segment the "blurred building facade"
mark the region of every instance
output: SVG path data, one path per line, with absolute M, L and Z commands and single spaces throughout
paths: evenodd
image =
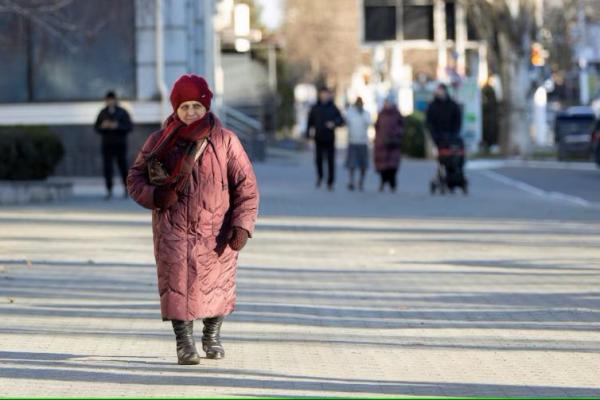
M 130 111 L 136 127 L 130 138 L 130 158 L 137 151 L 149 133 L 156 128 L 169 112 L 168 94 L 174 80 L 183 73 L 193 72 L 205 76 L 211 85 L 215 84 L 217 38 L 213 24 L 217 0 L 104 0 L 100 2 L 75 0 L 68 2 L 49 2 L 44 6 L 21 11 L 0 11 L 0 125 L 47 125 L 62 138 L 66 148 L 66 157 L 56 173 L 61 174 L 96 175 L 100 173 L 99 138 L 93 131 L 92 125 L 103 104 L 104 94 L 109 90 L 116 90 L 123 106 Z
M 217 29 L 220 49 L 219 71 L 218 75 L 223 82 L 219 86 L 221 90 L 223 104 L 227 104 L 220 117 L 229 119 L 228 111 L 234 109 L 243 113 L 248 117 L 260 123 L 267 136 L 272 136 L 276 128 L 276 120 L 277 72 L 276 59 L 279 45 L 274 37 L 264 37 L 257 20 L 258 12 L 243 1 L 235 0 L 220 0 L 218 7 Z M 253 10 L 256 14 L 252 18 Z
M 394 92 L 400 109 L 405 114 L 424 110 L 438 81 L 448 83 L 464 107 L 463 136 L 471 150 L 475 151 L 481 139 L 481 102 L 478 87 L 486 81 L 489 73 L 486 42 L 479 39 L 471 22 L 472 18 L 469 14 L 468 2 L 459 0 L 360 0 L 362 48 L 369 52 L 371 59 L 370 72 L 363 69 L 356 71 L 349 97 L 361 96 L 368 101 L 367 108 L 377 111 L 390 91 Z

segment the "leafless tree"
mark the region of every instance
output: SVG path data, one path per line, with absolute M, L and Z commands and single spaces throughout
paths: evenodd
M 294 65 L 297 78 L 307 81 L 316 81 L 321 80 L 331 86 L 341 86 L 348 82 L 360 60 L 359 33 L 359 9 L 355 0 L 286 0 L 284 5 L 285 19 L 286 23 L 283 29 L 285 41 L 285 50 L 289 64 Z
M 555 70 L 566 71 L 573 67 L 573 51 L 578 40 L 577 19 L 578 7 L 583 5 L 583 10 L 588 21 L 595 23 L 600 22 L 600 3 L 596 0 L 586 0 L 582 2 L 579 0 L 546 0 L 544 4 L 544 8 L 542 32 L 542 42 L 549 52 L 549 61 Z
M 537 30 L 535 14 L 537 4 L 536 0 L 469 0 L 467 2 L 475 27 L 481 36 L 488 42 L 495 68 L 498 72 L 501 80 L 505 109 L 501 132 L 500 143 L 505 153 L 516 154 L 527 154 L 531 149 L 531 141 L 527 121 L 528 102 L 531 94 L 531 79 L 529 73 L 530 54 L 532 41 L 535 37 Z
M 532 40 L 539 40 L 546 45 L 550 53 L 550 60 L 558 69 L 568 70 L 572 67 L 574 46 L 576 39 L 573 34 L 579 0 L 544 0 L 543 26 L 537 26 L 536 15 L 540 2 L 533 0 L 463 0 L 467 5 L 475 27 L 482 37 L 487 40 L 491 51 L 491 58 L 500 76 L 504 95 L 504 109 L 501 134 L 501 145 L 506 153 L 527 154 L 531 149 L 530 136 L 528 131 L 527 112 L 532 86 L 529 68 Z M 588 18 L 596 21 L 600 19 L 600 9 L 598 0 L 584 0 L 582 4 Z
M 114 7 L 107 9 L 109 13 L 101 18 L 96 19 L 93 24 L 85 24 L 85 26 L 71 18 L 68 12 L 69 7 L 73 5 L 74 0 L 0 0 L 0 13 L 11 13 L 21 17 L 33 24 L 40 29 L 59 40 L 66 47 L 71 51 L 75 52 L 83 45 L 81 41 L 76 40 L 74 33 L 80 33 L 80 37 L 89 37 L 98 34 L 111 17 L 110 11 L 115 11 Z

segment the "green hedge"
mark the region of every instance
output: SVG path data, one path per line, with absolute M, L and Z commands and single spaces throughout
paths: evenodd
M 425 117 L 423 113 L 419 112 L 415 112 L 405 117 L 405 130 L 403 140 L 403 153 L 408 156 L 415 158 L 425 158 L 426 154 L 425 147 Z
M 45 126 L 13 126 L 9 127 L 0 127 L 0 180 L 43 180 L 53 173 L 55 168 L 64 155 L 64 148 L 60 139 Z

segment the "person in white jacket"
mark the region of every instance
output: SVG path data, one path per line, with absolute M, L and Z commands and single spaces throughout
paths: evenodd
M 358 97 L 353 105 L 348 108 L 345 116 L 348 133 L 348 146 L 346 162 L 346 166 L 349 170 L 349 177 L 348 190 L 355 190 L 355 181 L 354 177 L 356 168 L 360 171 L 360 175 L 358 185 L 358 190 L 363 191 L 366 172 L 368 165 L 368 145 L 369 141 L 368 136 L 368 128 L 371 123 L 371 119 L 368 112 L 363 107 L 363 101 L 361 97 Z

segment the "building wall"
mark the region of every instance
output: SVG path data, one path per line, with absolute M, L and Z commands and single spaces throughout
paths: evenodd
M 163 15 L 165 70 L 165 82 L 168 89 L 181 74 L 192 72 L 206 76 L 210 83 L 214 81 L 214 73 L 212 65 L 213 51 L 212 41 L 207 38 L 205 22 L 208 19 L 209 27 L 213 9 L 212 1 L 176 0 L 163 0 Z M 156 61 L 155 0 L 136 0 L 136 39 L 137 49 L 136 54 L 137 96 L 139 100 L 154 100 L 158 98 L 158 91 L 156 83 Z
M 61 140 L 65 149 L 65 156 L 58 166 L 54 174 L 60 176 L 98 176 L 102 174 L 101 139 L 99 135 L 95 132 L 92 125 L 53 125 L 49 129 L 58 136 Z M 149 135 L 161 127 L 157 124 L 136 124 L 133 131 L 128 135 L 128 163 L 131 165 L 146 139 Z M 118 175 L 116 161 L 114 167 L 115 175 Z
M 269 93 L 267 70 L 266 66 L 262 63 L 256 60 L 252 59 L 250 53 L 223 53 L 221 60 L 224 75 L 223 98 L 226 103 L 232 105 L 259 105 L 264 101 L 264 97 Z
M 2 98 L 0 105 L 0 125 L 46 125 L 62 139 L 66 149 L 65 157 L 56 171 L 56 175 L 101 175 L 100 139 L 92 127 L 98 113 L 103 106 L 102 98 L 107 90 L 115 88 L 100 84 L 96 101 L 83 100 L 79 98 L 62 98 L 58 101 L 28 102 L 18 99 Z M 205 76 L 210 83 L 214 83 L 214 35 L 212 23 L 212 16 L 215 10 L 215 0 L 163 0 L 164 81 L 168 92 L 173 83 L 181 74 L 193 72 Z M 130 163 L 149 133 L 160 127 L 163 118 L 156 76 L 156 0 L 132 0 L 134 10 L 132 18 L 134 41 L 133 51 L 129 41 L 127 51 L 134 66 L 133 78 L 128 78 L 134 94 L 127 94 L 122 103 L 131 113 L 136 128 L 129 138 Z M 112 40 L 116 50 L 121 50 L 119 40 Z M 109 67 L 110 57 L 103 58 L 96 54 L 94 59 L 104 59 Z M 75 0 L 77 7 L 89 0 Z M 56 73 L 61 74 L 60 68 Z

